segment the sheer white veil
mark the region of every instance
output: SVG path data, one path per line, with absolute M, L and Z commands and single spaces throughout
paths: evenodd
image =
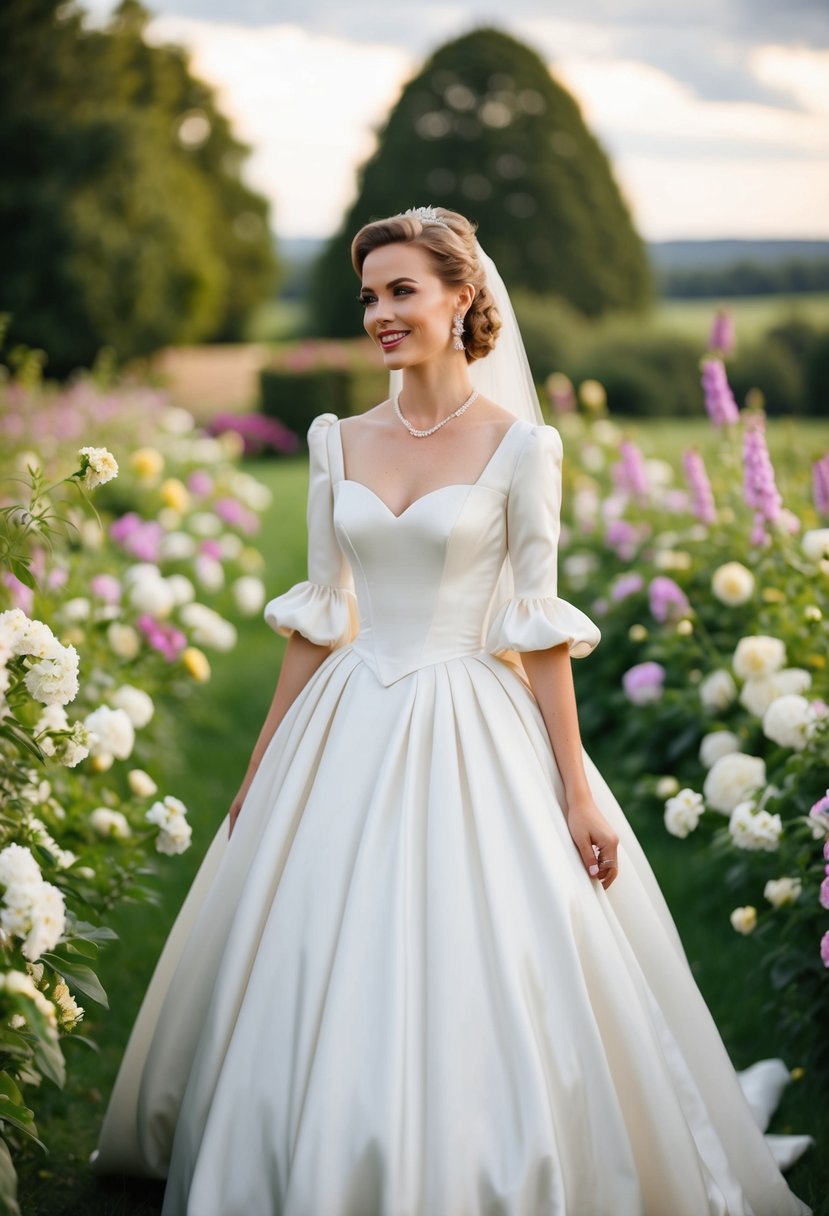
M 481 393 L 520 419 L 535 425 L 543 425 L 544 421 L 520 330 L 507 288 L 495 264 L 476 239 L 476 251 L 485 271 L 485 281 L 500 315 L 502 326 L 494 347 L 484 358 L 472 361 L 469 365 L 470 383 Z M 501 604 L 513 596 L 514 586 L 510 562 L 507 556 L 500 574 L 490 603 L 484 628 L 488 628 L 490 620 Z M 401 391 L 403 384 L 403 370 L 391 370 L 389 392 L 392 398 Z M 519 655 L 509 652 L 504 656 L 520 663 Z

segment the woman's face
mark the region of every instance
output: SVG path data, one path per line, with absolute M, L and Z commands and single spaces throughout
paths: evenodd
M 452 352 L 452 319 L 461 299 L 472 290 L 468 287 L 450 291 L 435 273 L 428 253 L 418 245 L 394 242 L 371 251 L 363 262 L 361 299 L 364 305 L 364 327 L 369 335 L 383 352 L 385 365 L 391 369 L 404 368 L 421 362 L 437 354 Z M 462 315 L 468 307 L 467 301 L 460 308 Z

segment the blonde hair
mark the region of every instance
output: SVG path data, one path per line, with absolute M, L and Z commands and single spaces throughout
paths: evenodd
M 465 316 L 463 339 L 467 363 L 482 358 L 494 347 L 501 325 L 501 319 L 492 297 L 485 284 L 485 271 L 477 256 L 475 234 L 477 226 L 460 213 L 436 206 L 433 210 L 446 224 L 424 222 L 415 215 L 399 215 L 369 222 L 358 231 L 351 244 L 352 265 L 360 278 L 365 258 L 374 249 L 394 243 L 410 243 L 425 249 L 430 256 L 436 273 L 446 286 L 452 288 L 469 283 L 475 288 L 475 296 Z

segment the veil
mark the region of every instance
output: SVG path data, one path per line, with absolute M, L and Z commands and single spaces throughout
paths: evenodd
M 476 253 L 485 270 L 485 284 L 492 296 L 503 324 L 494 347 L 485 357 L 469 363 L 469 377 L 473 388 L 522 420 L 534 425 L 543 425 L 544 421 L 519 326 L 506 286 L 492 259 L 485 252 L 476 238 Z M 484 622 L 484 630 L 488 629 L 491 618 L 499 607 L 514 595 L 514 583 L 510 561 L 507 555 L 497 581 Z M 403 370 L 395 369 L 390 372 L 389 392 L 392 399 L 402 390 Z M 516 652 L 505 652 L 501 657 L 520 665 L 520 658 Z

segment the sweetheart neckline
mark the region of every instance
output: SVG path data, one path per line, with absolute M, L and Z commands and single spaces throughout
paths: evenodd
M 507 429 L 476 479 L 472 482 L 456 483 L 451 483 L 432 489 L 417 497 L 397 515 L 382 498 L 367 484 L 351 478 L 341 477 L 336 484 L 349 484 L 358 486 L 367 491 L 388 513 L 395 520 L 400 520 L 419 503 L 432 496 L 447 490 L 463 488 L 470 489 L 478 487 L 507 440 L 521 420 L 517 418 Z M 340 427 L 340 419 L 337 419 L 337 433 L 340 450 L 341 466 L 344 472 L 344 455 Z

